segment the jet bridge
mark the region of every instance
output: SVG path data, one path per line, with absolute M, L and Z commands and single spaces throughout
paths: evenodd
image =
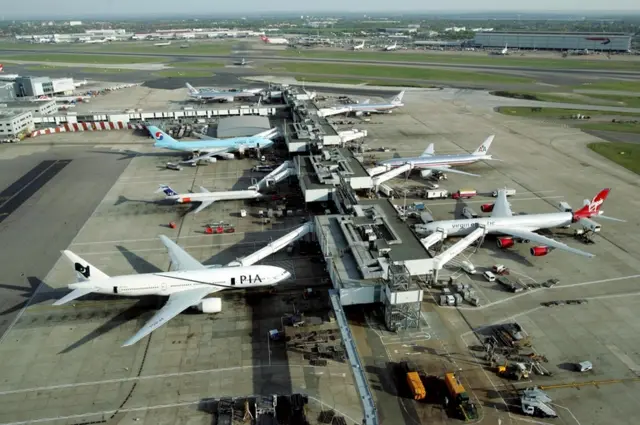
M 366 137 L 368 133 L 367 130 L 361 130 L 354 129 L 350 130 L 340 131 L 338 134 L 342 143 L 346 143 L 355 140 L 360 139 Z
M 259 250 L 245 257 L 230 263 L 229 266 L 249 266 L 254 264 L 282 249 L 289 244 L 297 240 L 314 231 L 314 226 L 313 222 L 308 222 L 278 239 L 268 244 Z
M 439 271 L 450 261 L 475 242 L 481 240 L 480 245 L 484 237 L 487 233 L 487 229 L 483 226 L 481 226 L 459 241 L 454 244 L 454 245 L 434 258 L 435 267 L 434 268 L 434 280 L 437 280 Z M 436 232 L 429 236 L 440 235 L 444 236 L 444 234 L 440 232 Z
M 446 233 L 443 229 L 439 228 L 437 231 L 424 238 L 420 239 L 420 241 L 424 247 L 428 250 L 434 245 L 442 241 L 447 237 Z
M 372 177 L 373 186 L 376 190 L 379 185 L 405 172 L 409 171 L 413 168 L 413 164 L 405 164 L 401 166 L 393 169 L 385 173 Z
M 347 107 L 334 107 L 330 108 L 322 108 L 318 110 L 317 115 L 320 117 L 325 117 L 346 113 L 351 111 L 351 108 Z
M 296 170 L 292 161 L 285 161 L 279 166 L 260 180 L 260 181 L 253 185 L 248 188 L 251 190 L 255 190 L 259 191 L 276 184 L 290 176 L 297 175 Z

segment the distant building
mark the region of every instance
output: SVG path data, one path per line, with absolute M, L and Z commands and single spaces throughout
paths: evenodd
M 0 109 L 0 139 L 12 138 L 22 134 L 31 133 L 35 128 L 32 113 L 28 111 L 13 110 L 11 109 L 6 110 Z
M 56 113 L 58 110 L 57 104 L 55 100 L 49 100 L 47 101 L 8 101 L 2 105 L 6 105 L 2 108 L 0 108 L 0 112 L 4 110 L 10 110 L 24 112 L 30 112 L 34 115 L 50 115 Z
M 632 35 L 623 33 L 542 32 L 480 32 L 475 34 L 474 43 L 477 47 L 488 48 L 503 48 L 507 46 L 511 49 L 561 50 L 582 50 L 616 52 L 626 52 L 630 50 Z
M 82 25 L 82 21 L 69 21 L 68 25 L 71 26 L 80 26 Z
M 10 101 L 15 100 L 16 96 L 14 83 L 12 82 L 6 82 L 0 81 L 0 102 Z
M 251 136 L 269 130 L 271 126 L 268 118 L 263 116 L 243 115 L 245 116 L 230 117 L 224 118 L 219 121 L 216 137 L 221 138 L 242 137 Z
M 15 90 L 18 97 L 31 97 L 48 96 L 58 94 L 71 94 L 75 88 L 75 86 L 72 78 L 62 78 L 52 79 L 48 77 L 30 77 L 18 77 L 15 81 Z

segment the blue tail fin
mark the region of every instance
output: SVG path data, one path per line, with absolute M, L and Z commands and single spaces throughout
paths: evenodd
M 148 126 L 147 128 L 151 135 L 155 139 L 154 147 L 166 147 L 174 145 L 178 142 L 170 136 L 155 126 Z
M 161 184 L 158 186 L 160 186 L 156 193 L 158 192 L 162 192 L 167 196 L 174 196 L 178 195 L 178 193 L 174 191 L 171 187 L 165 184 Z

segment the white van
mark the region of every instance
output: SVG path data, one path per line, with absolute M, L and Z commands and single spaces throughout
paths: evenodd
M 593 369 L 593 366 L 591 362 L 589 361 L 582 361 L 584 362 L 577 363 L 576 366 L 576 370 L 579 372 L 584 372 L 589 371 Z
M 506 189 L 505 187 L 506 196 L 512 196 L 516 194 L 516 190 L 514 189 Z M 498 196 L 498 190 L 494 190 L 492 193 L 493 198 Z
M 490 271 L 485 271 L 483 274 L 484 278 L 488 281 L 490 282 L 494 282 L 496 280 L 496 276 Z
M 464 271 L 469 274 L 472 275 L 476 274 L 476 270 L 474 265 L 470 262 L 465 260 L 461 262 L 461 266 Z

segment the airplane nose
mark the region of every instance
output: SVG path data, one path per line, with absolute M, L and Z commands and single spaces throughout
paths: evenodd
M 286 271 L 284 275 L 284 278 L 281 280 L 287 280 L 291 278 L 292 276 L 290 272 L 288 271 Z

